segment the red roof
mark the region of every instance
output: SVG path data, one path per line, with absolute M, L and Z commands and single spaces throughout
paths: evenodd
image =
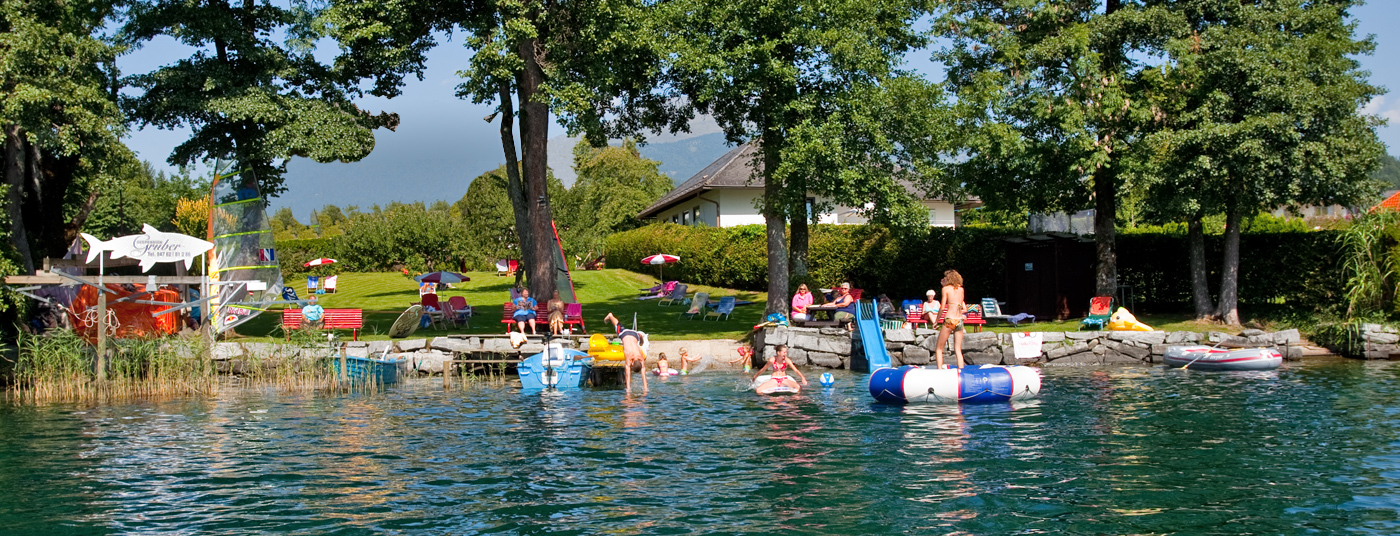
M 1400 211 L 1400 191 L 1398 191 L 1391 195 L 1377 205 L 1372 208 L 1371 212 L 1382 210 Z

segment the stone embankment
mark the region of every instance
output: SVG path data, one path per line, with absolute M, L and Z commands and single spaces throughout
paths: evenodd
M 1286 359 L 1302 359 L 1303 349 L 1298 330 L 1292 329 L 1277 332 L 1246 330 L 1240 334 L 1154 331 L 1150 332 L 1082 331 L 1058 332 L 1042 332 L 1041 353 L 1033 359 L 1018 359 L 1013 350 L 1012 335 L 987 332 L 965 334 L 963 347 L 965 361 L 970 364 L 1038 364 L 1046 366 L 1083 365 L 1158 364 L 1169 346 L 1199 344 L 1214 345 L 1275 346 Z M 776 345 L 785 344 L 795 364 L 834 368 L 850 368 L 854 334 L 841 329 L 776 327 L 766 329 L 758 336 L 757 343 L 765 359 L 772 356 Z M 937 343 L 937 331 L 924 329 L 884 329 L 884 338 L 895 365 L 921 365 L 930 363 Z M 950 341 L 944 354 L 946 364 L 953 358 Z M 1400 336 L 1392 335 L 1390 349 L 1400 342 Z
M 1400 336 L 1396 328 L 1389 327 L 1378 324 L 1369 323 L 1362 325 L 1359 335 L 1361 346 L 1361 355 L 1348 355 L 1356 352 L 1343 352 L 1343 354 L 1352 357 L 1368 359 L 1392 359 L 1400 357 Z
M 364 357 L 386 355 L 390 358 L 406 358 L 403 367 L 421 374 L 441 374 L 445 362 L 455 359 L 497 359 L 507 361 L 518 361 L 544 350 L 541 338 L 535 337 L 518 348 L 511 347 L 509 339 L 499 334 L 473 337 L 443 337 L 378 341 L 345 342 L 347 356 Z M 287 344 L 224 342 L 216 344 L 213 360 L 223 364 L 222 371 L 237 372 L 253 363 L 292 359 L 313 359 L 325 357 L 334 351 L 333 347 L 326 344 L 301 347 Z M 736 350 L 741 346 L 740 342 L 728 340 L 695 340 L 691 341 L 651 341 L 649 361 L 654 362 L 663 352 L 667 355 L 673 368 L 680 368 L 679 354 L 680 348 L 686 348 L 691 356 L 702 358 L 704 366 L 720 368 L 743 365 L 727 363 L 738 356 Z M 583 348 L 587 343 L 584 337 L 556 338 L 565 348 Z

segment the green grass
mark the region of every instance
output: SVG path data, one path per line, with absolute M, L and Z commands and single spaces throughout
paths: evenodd
M 640 290 L 657 284 L 655 277 L 618 269 L 572 272 L 575 287 L 589 332 L 611 333 L 611 327 L 602 321 L 610 311 L 630 327 L 635 312 L 638 327 L 658 340 L 695 339 L 730 339 L 743 337 L 761 320 L 766 293 L 690 285 L 690 292 L 709 292 L 712 299 L 732 295 L 755 304 L 736 307 L 731 319 L 709 321 L 681 319 L 679 314 L 687 308 L 680 305 L 659 306 L 657 300 L 636 300 Z M 337 293 L 319 296 L 321 305 L 327 308 L 356 308 L 364 310 L 365 325 L 360 340 L 384 340 L 389 327 L 402 311 L 418 300 L 417 285 L 410 277 L 395 273 L 344 273 L 339 276 Z M 413 335 L 430 337 L 454 334 L 505 334 L 505 325 L 500 322 L 503 304 L 508 301 L 514 278 L 497 276 L 494 272 L 467 272 L 472 280 L 438 292 L 443 301 L 452 296 L 463 296 L 476 311 L 469 328 L 421 329 Z M 281 340 L 280 310 L 262 314 L 236 329 L 247 340 L 267 341 Z M 290 278 L 286 283 L 304 294 L 305 278 Z M 542 321 L 538 327 L 540 333 L 547 332 L 547 325 Z
M 1136 315 L 1139 321 L 1159 331 L 1191 331 L 1198 332 L 1221 331 L 1229 331 L 1233 329 L 1222 325 L 1197 322 L 1190 314 L 1163 314 L 1149 315 Z M 1003 321 L 989 322 L 983 330 L 1001 333 L 1022 332 L 1039 332 L 1078 331 L 1081 319 L 1076 318 L 1062 321 L 1038 321 L 1034 323 L 1023 323 L 1018 327 L 1014 327 Z

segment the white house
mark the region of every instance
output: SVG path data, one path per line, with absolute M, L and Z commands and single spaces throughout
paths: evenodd
M 639 218 L 645 220 L 667 221 L 683 225 L 702 224 L 713 227 L 728 227 L 764 223 L 764 218 L 756 207 L 756 202 L 763 194 L 764 184 L 761 176 L 753 178 L 753 165 L 756 148 L 753 144 L 745 144 L 730 151 L 675 188 L 639 214 Z M 929 226 L 956 227 L 959 221 L 957 210 L 979 206 L 980 202 L 975 199 L 958 205 L 939 199 L 926 199 L 921 202 L 928 210 Z M 837 206 L 833 211 L 820 214 L 817 222 L 825 224 L 864 224 L 867 220 L 859 214 L 857 208 Z

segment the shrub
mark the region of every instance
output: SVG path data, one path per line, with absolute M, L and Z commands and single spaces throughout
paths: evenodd
M 1023 232 L 992 228 L 930 228 L 925 232 L 902 235 L 882 226 L 813 225 L 810 232 L 808 285 L 825 288 L 847 280 L 870 295 L 885 293 L 894 298 L 917 298 L 930 288 L 937 288 L 945 269 L 957 269 L 963 275 L 970 300 L 986 296 L 1006 299 L 1004 238 L 1024 236 Z M 1241 240 L 1240 305 L 1277 306 L 1303 311 L 1334 310 L 1344 301 L 1345 278 L 1338 262 L 1339 234 L 1333 231 L 1245 233 Z M 641 258 L 658 252 L 680 255 L 681 263 L 667 267 L 666 276 L 688 282 L 753 290 L 766 290 L 767 277 L 763 227 L 758 225 L 718 229 L 662 223 L 612 235 L 607 242 L 608 265 L 645 273 L 655 273 L 639 264 Z M 1189 308 L 1191 290 L 1186 236 L 1178 233 L 1132 233 L 1118 236 L 1119 284 L 1131 285 L 1139 307 L 1147 305 L 1159 310 Z M 1223 236 L 1208 234 L 1205 246 L 1212 292 L 1218 291 L 1218 266 L 1223 247 Z

